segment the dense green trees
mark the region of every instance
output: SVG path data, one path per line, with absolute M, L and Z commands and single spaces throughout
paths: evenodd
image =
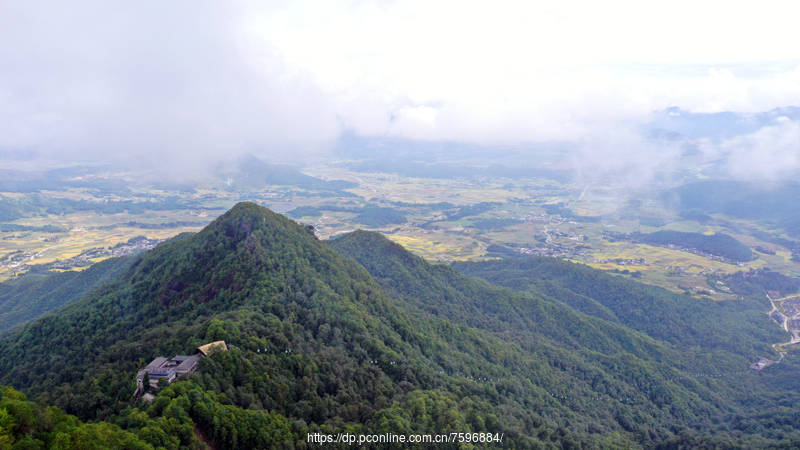
M 133 200 L 103 201 L 97 201 L 77 200 L 33 194 L 15 199 L 0 196 L 0 222 L 13 220 L 41 213 L 43 210 L 49 214 L 65 214 L 83 211 L 92 211 L 104 214 L 113 214 L 123 212 L 127 210 L 131 213 L 138 214 L 144 213 L 144 209 L 157 211 L 180 210 L 186 209 L 191 206 L 176 196 L 171 196 L 158 201 L 150 201 L 138 202 Z M 2 229 L 10 231 L 19 231 L 32 228 L 11 224 L 2 224 Z M 53 232 L 58 227 L 46 226 L 44 227 L 34 227 L 38 231 Z
M 59 308 L 81 299 L 97 288 L 114 280 L 129 266 L 134 258 L 128 257 L 112 258 L 98 263 L 83 271 L 77 272 L 71 271 L 59 273 L 51 273 L 43 275 L 35 274 L 29 274 L 0 283 L 0 331 L 1 331 L 49 313 Z
M 741 326 L 714 340 L 712 321 L 693 321 L 694 314 L 714 311 L 704 306 L 697 310 L 667 294 L 654 294 L 637 284 L 616 284 L 616 278 L 574 265 L 505 268 L 498 272 L 518 293 L 462 274 L 450 267 L 431 265 L 375 233 L 356 232 L 325 244 L 305 228 L 252 203 L 235 206 L 199 233 L 174 239 L 137 258 L 116 280 L 66 308 L 12 331 L 0 341 L 0 380 L 84 420 L 110 422 L 95 425 L 134 438 L 153 448 L 199 448 L 203 438 L 222 448 L 308 448 L 307 433 L 411 433 L 490 432 L 504 435 L 503 448 L 581 448 L 653 446 L 717 433 L 734 413 L 747 412 L 741 405 L 744 393 L 759 395 L 778 389 L 754 373 L 740 373 L 774 336 L 757 324 Z M 152 403 L 133 403 L 135 373 L 156 356 L 192 353 L 198 345 L 223 339 L 233 347 L 201 360 L 199 372 L 162 389 Z M 791 424 L 783 436 L 773 435 L 759 442 L 770 446 L 799 435 Z M 743 420 L 730 433 L 752 433 L 754 420 Z M 661 316 L 650 318 L 642 310 L 648 301 Z M 541 287 L 530 271 L 551 275 Z M 684 308 L 674 315 L 667 314 L 672 307 Z
M 139 450 L 154 449 L 153 445 L 133 434 L 122 430 L 117 426 L 108 423 L 86 424 L 54 407 L 44 407 L 29 401 L 24 395 L 13 389 L 6 387 L 0 387 L 0 448 L 5 449 L 77 449 L 98 450 L 112 448 L 130 450 Z
M 286 215 L 293 218 L 299 218 L 307 216 L 311 216 L 316 217 L 322 215 L 321 211 L 317 208 L 312 206 L 302 206 L 293 209 L 287 212 Z
M 758 297 L 763 297 L 763 293 L 770 290 L 779 292 L 781 296 L 792 294 L 800 291 L 800 279 L 783 275 L 778 272 L 767 269 L 752 269 L 748 272 L 738 272 L 724 277 L 733 291 L 741 295 L 754 295 Z
M 764 297 L 750 298 L 720 303 L 674 294 L 664 289 L 646 285 L 620 277 L 613 276 L 586 266 L 552 258 L 533 257 L 528 258 L 453 264 L 455 269 L 467 275 L 477 276 L 496 284 L 520 291 L 534 292 L 556 303 L 563 303 L 579 311 L 641 331 L 655 338 L 686 349 L 699 346 L 704 348 L 725 350 L 742 355 L 752 355 L 770 353 L 770 344 L 784 339 L 784 333 L 764 319 L 764 313 L 770 306 Z
M 355 221 L 370 227 L 376 228 L 396 224 L 402 224 L 407 222 L 405 215 L 398 211 L 392 208 L 376 207 L 369 207 L 364 209 L 364 211 L 355 217 Z
M 465 217 L 478 215 L 491 210 L 493 208 L 500 205 L 498 202 L 479 202 L 478 204 L 461 206 L 454 210 L 447 211 L 446 214 L 448 220 L 457 220 Z

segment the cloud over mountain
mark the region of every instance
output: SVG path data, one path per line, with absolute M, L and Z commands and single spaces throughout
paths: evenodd
M 400 1 L 268 2 L 239 1 L 222 5 L 203 2 L 140 2 L 124 5 L 85 0 L 66 5 L 47 1 L 2 4 L 0 17 L 0 150 L 34 150 L 40 154 L 115 157 L 131 162 L 178 166 L 187 172 L 203 166 L 206 160 L 247 151 L 291 158 L 303 153 L 326 151 L 344 131 L 363 136 L 381 136 L 495 146 L 530 142 L 565 141 L 578 142 L 615 134 L 626 135 L 651 120 L 654 112 L 676 105 L 693 112 L 757 112 L 800 102 L 800 60 L 793 51 L 790 15 L 780 13 L 781 2 L 755 11 L 697 7 L 687 16 L 681 6 L 659 11 L 623 2 L 601 6 L 588 2 L 568 7 L 508 1 L 487 6 L 479 3 Z M 595 152 L 612 151 L 613 141 L 592 144 Z M 769 16 L 769 27 L 757 19 Z M 751 33 L 739 33 L 745 25 Z

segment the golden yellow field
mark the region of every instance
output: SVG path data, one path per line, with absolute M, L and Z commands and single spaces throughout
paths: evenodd
M 0 241 L 0 259 L 18 250 L 33 255 L 23 262 L 28 265 L 50 263 L 75 257 L 88 250 L 108 247 L 123 243 L 136 236 L 144 236 L 150 239 L 165 239 L 185 231 L 198 231 L 203 225 L 158 229 L 146 229 L 118 225 L 112 230 L 99 230 L 101 226 L 126 223 L 133 220 L 142 223 L 164 223 L 189 220 L 184 212 L 165 212 L 157 216 L 150 214 L 136 216 L 128 214 L 103 215 L 92 212 L 81 212 L 63 216 L 54 216 L 27 218 L 11 222 L 17 225 L 36 226 L 53 225 L 61 227 L 68 231 L 60 233 L 47 233 L 36 231 L 2 232 L 0 236 L 4 238 L 15 237 Z M 0 282 L 13 274 L 13 269 L 0 262 Z M 94 258 L 93 263 L 104 258 Z M 58 239 L 48 243 L 48 239 Z
M 391 240 L 398 243 L 412 252 L 426 259 L 439 261 L 458 260 L 462 261 L 472 259 L 483 254 L 479 246 L 473 244 L 474 241 L 460 236 L 455 237 L 451 236 L 447 236 L 442 233 L 437 233 L 433 235 L 427 235 L 423 238 L 417 236 L 399 235 L 388 235 L 387 237 Z M 432 241 L 431 237 L 437 239 Z

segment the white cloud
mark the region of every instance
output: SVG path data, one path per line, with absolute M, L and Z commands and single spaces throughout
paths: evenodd
M 244 10 L 208 2 L 113 4 L 105 2 L 77 2 L 73 4 L 24 2 L 3 4 L 0 19 L 0 146 L 7 148 L 34 148 L 43 152 L 115 156 L 135 161 L 148 160 L 182 169 L 209 156 L 249 150 L 278 153 L 315 148 L 337 136 L 339 129 L 332 100 L 304 73 L 292 73 L 270 47 L 255 43 L 240 31 Z
M 738 179 L 753 180 L 777 180 L 790 178 L 795 178 L 800 171 L 800 124 L 789 121 L 786 117 L 779 117 L 773 126 L 765 127 L 755 133 L 730 140 L 721 144 L 719 150 L 727 159 L 727 164 L 730 174 Z
M 596 182 L 611 183 L 618 186 L 633 187 L 643 187 L 654 182 L 675 183 L 673 170 L 678 168 L 678 160 L 682 152 L 681 143 L 665 142 L 656 142 L 643 138 L 640 134 L 624 129 L 607 129 L 586 136 L 580 140 L 578 148 L 573 157 L 572 163 L 578 180 L 582 182 Z
M 397 120 L 389 121 L 384 107 L 374 113 L 385 118 L 385 132 L 430 139 L 498 141 L 568 139 L 578 133 L 591 133 L 595 120 L 605 127 L 617 120 L 645 121 L 651 111 L 677 105 L 692 111 L 756 111 L 800 102 L 800 82 L 787 71 L 800 67 L 800 57 L 792 45 L 791 21 L 781 9 L 790 7 L 788 2 L 773 3 L 747 10 L 723 4 L 678 2 L 659 8 L 640 2 L 569 2 L 552 5 L 535 2 L 506 1 L 487 4 L 482 2 L 401 0 L 393 2 L 330 2 L 258 17 L 251 28 L 279 51 L 290 66 L 314 75 L 327 90 L 349 92 L 347 98 L 338 97 L 340 109 L 350 110 L 349 100 L 360 104 L 358 92 L 383 92 Z M 438 104 L 438 115 L 434 128 L 403 123 L 402 109 Z
M 244 149 L 276 151 L 322 148 L 345 128 L 360 134 L 483 143 L 582 139 L 602 135 L 602 130 L 647 122 L 652 111 L 675 105 L 694 112 L 766 110 L 800 102 L 800 57 L 794 44 L 793 2 L 769 2 L 747 10 L 728 3 L 678 1 L 656 7 L 647 2 L 497 2 L 405 0 L 390 1 L 162 2 L 111 3 L 87 0 L 74 2 L 33 1 L 0 3 L 0 146 L 8 148 L 48 148 L 68 152 L 115 153 L 153 156 L 230 153 Z

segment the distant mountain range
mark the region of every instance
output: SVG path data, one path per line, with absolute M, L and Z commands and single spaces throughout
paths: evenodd
M 665 136 L 673 140 L 679 138 L 673 134 L 670 137 L 669 133 L 674 133 L 694 139 L 706 138 L 715 139 L 727 139 L 738 136 L 752 133 L 766 126 L 773 125 L 778 118 L 785 117 L 792 121 L 800 121 L 800 107 L 788 106 L 773 109 L 767 112 L 753 113 L 720 112 L 716 113 L 693 113 L 683 110 L 678 107 L 671 107 L 654 115 L 653 119 L 645 128 L 648 134 Z
M 271 164 L 251 154 L 244 154 L 230 167 L 221 166 L 216 171 L 216 175 L 222 179 L 232 189 L 262 189 L 268 185 L 289 186 L 305 189 L 328 191 L 334 191 L 343 195 L 348 195 L 340 191 L 344 189 L 358 187 L 357 183 L 341 180 L 328 181 L 303 174 L 298 167 L 282 164 Z

